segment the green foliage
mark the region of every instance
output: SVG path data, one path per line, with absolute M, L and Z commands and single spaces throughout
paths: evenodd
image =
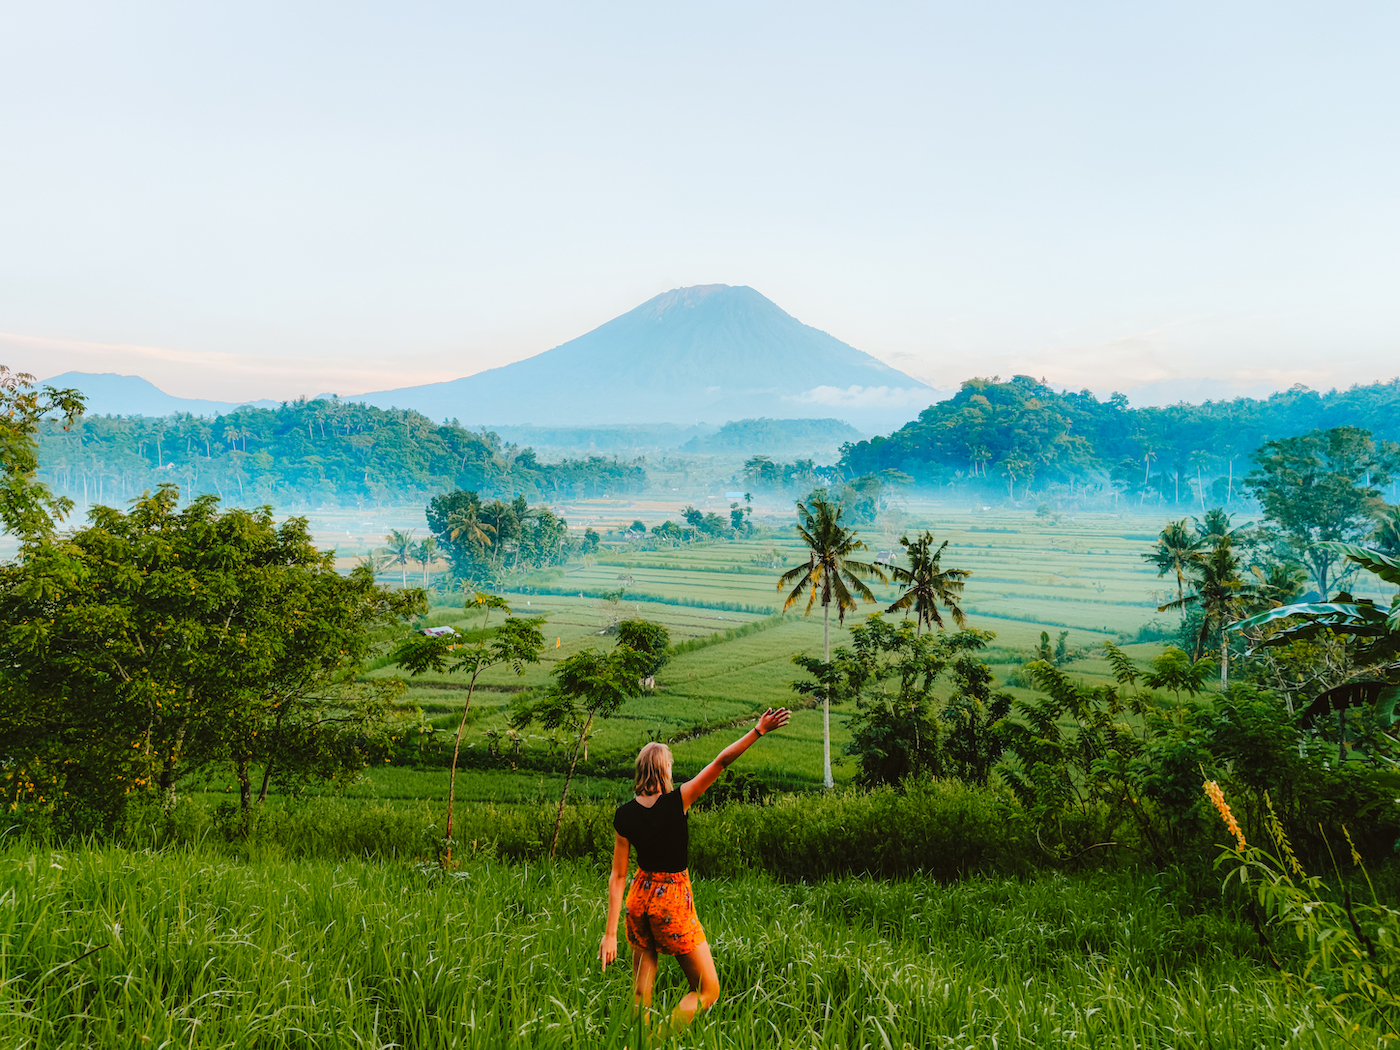
M 563 729 L 576 736 L 570 762 L 560 798 L 550 850 L 551 858 L 555 855 L 570 783 L 576 768 L 580 752 L 585 745 L 595 719 L 607 719 L 615 715 L 626 700 L 639 694 L 647 671 L 656 658 L 654 653 L 638 651 L 621 642 L 609 652 L 593 649 L 578 652 L 560 661 L 551 672 L 556 685 L 544 698 L 523 707 L 512 719 L 512 727 L 519 731 L 537 719 L 548 730 Z
M 71 501 L 55 497 L 37 479 L 39 463 L 37 435 L 45 425 L 61 427 L 65 432 L 72 427 L 83 411 L 82 394 L 72 389 L 33 388 L 34 377 L 25 373 L 15 373 L 0 364 L 0 522 L 6 532 L 28 539 L 51 535 L 55 518 L 62 519 L 71 508 Z
M 1305 565 L 1322 595 L 1328 595 L 1352 573 L 1336 569 L 1343 556 L 1331 543 L 1353 543 L 1364 539 L 1374 527 L 1372 509 L 1381 496 L 1375 485 L 1384 485 L 1400 464 L 1400 447 L 1393 442 L 1374 443 L 1369 432 L 1349 425 L 1268 442 L 1253 454 L 1257 468 L 1246 478 L 1246 487 L 1254 494 L 1297 558 Z
M 450 562 L 453 574 L 468 587 L 500 583 L 511 572 L 561 564 L 580 547 L 568 540 L 567 523 L 546 506 L 530 506 L 524 496 L 518 496 L 512 501 L 484 500 L 477 491 L 457 490 L 432 497 L 425 509 L 428 526 Z
M 1215 865 L 1224 870 L 1227 889 L 1233 881 L 1258 904 L 1271 924 L 1290 930 L 1305 946 L 1308 955 L 1301 974 L 1322 1003 L 1355 1007 L 1354 1012 L 1393 1039 L 1400 1038 L 1400 911 L 1379 899 L 1346 827 L 1341 826 L 1354 868 L 1351 882 L 1366 881 L 1371 903 L 1356 900 L 1351 886 L 1333 857 L 1333 867 L 1341 890 L 1339 901 L 1318 876 L 1307 874 L 1270 806 L 1266 826 L 1276 854 L 1239 840 L 1234 849 L 1223 849 Z M 1216 804 L 1227 822 L 1231 812 L 1215 784 L 1206 783 L 1207 791 L 1216 790 Z
M 910 563 L 909 568 L 894 565 L 890 570 L 895 583 L 904 587 L 904 592 L 898 600 L 887 608 L 887 612 L 914 610 L 917 627 L 945 627 L 938 606 L 941 601 L 959 628 L 965 626 L 965 614 L 958 603 L 970 573 L 966 570 L 941 567 L 941 557 L 949 542 L 945 540 L 937 549 L 933 549 L 934 538 L 930 532 L 925 531 L 911 542 L 906 535 L 900 539 Z
M 617 626 L 618 643 L 647 658 L 641 677 L 650 681 L 669 660 L 671 655 L 669 631 L 664 625 L 638 618 L 620 621 Z
M 83 492 L 83 478 L 102 479 L 115 490 L 103 497 L 117 503 L 175 477 L 190 493 L 213 492 L 229 503 L 326 503 L 351 506 L 424 498 L 457 487 L 507 499 L 519 493 L 537 499 L 636 491 L 647 485 L 643 466 L 597 456 L 541 464 L 532 450 L 504 444 L 494 432 L 472 432 L 455 423 L 437 424 L 414 411 L 380 409 L 341 400 L 296 400 L 273 410 L 246 408 L 209 420 L 187 414 L 164 417 L 88 417 L 66 433 L 52 423 L 41 428 L 41 463 L 49 483 L 71 496 Z
M 1010 694 L 992 692 L 993 676 L 990 668 L 972 655 L 975 650 L 983 647 L 992 636 L 990 632 L 963 632 L 977 637 L 952 662 L 951 673 L 955 687 L 941 713 L 946 770 L 969 784 L 986 785 L 994 767 L 1004 752 L 1006 746 L 994 727 L 1009 714 L 1012 704 Z
M 1038 827 L 1038 842 L 1055 859 L 1072 862 L 1098 846 L 1131 846 L 1160 861 L 1169 858 L 1200 829 L 1196 774 L 1203 764 L 1214 763 L 1196 719 L 1197 707 L 1191 700 L 1168 700 L 1135 688 L 1138 671 L 1112 643 L 1105 643 L 1118 680 L 1114 687 L 1077 684 L 1052 665 L 1041 660 L 1026 667 L 1042 696 L 1014 702 L 1014 715 L 996 724 L 1013 762 L 1001 771 Z M 1170 651 L 1153 665 L 1152 680 L 1180 682 L 1184 653 Z
M 119 820 L 129 797 L 151 792 L 167 803 L 183 779 L 217 765 L 233 766 L 245 810 L 252 802 L 252 773 L 262 771 L 261 799 L 272 782 L 348 774 L 385 753 L 404 724 L 392 681 L 358 683 L 355 677 L 387 628 L 424 607 L 420 591 L 387 592 L 362 568 L 344 577 L 334 571 L 331 556 L 314 549 L 303 518 L 275 524 L 270 511 L 219 510 L 217 498 L 203 495 L 180 510 L 178 490 L 167 486 L 135 502 L 130 514 L 98 506 L 89 525 L 66 538 L 29 543 L 19 563 L 0 566 L 0 731 L 11 805 L 85 809 L 103 826 Z
M 1212 488 L 1212 475 L 1218 475 L 1221 500 L 1238 496 L 1237 460 L 1246 451 L 1278 437 L 1295 435 L 1345 422 L 1383 439 L 1400 440 L 1400 380 L 1320 394 L 1303 388 L 1283 391 L 1263 401 L 1248 399 L 1133 409 L 1121 393 L 1101 402 L 1089 391 L 1060 393 L 1025 375 L 1006 380 L 970 379 L 954 397 L 930 406 L 895 433 L 844 446 L 839 466 L 846 476 L 873 474 L 894 467 L 924 484 L 953 484 L 1024 493 L 1027 484 L 1066 486 L 1069 493 L 1121 494 L 1176 503 L 1193 503 L 1192 482 Z

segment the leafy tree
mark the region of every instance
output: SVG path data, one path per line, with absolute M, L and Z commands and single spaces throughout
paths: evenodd
M 895 582 L 905 587 L 904 593 L 885 612 L 914 610 L 917 635 L 925 624 L 943 629 L 945 624 L 937 607 L 941 601 L 959 628 L 965 627 L 965 614 L 958 604 L 967 579 L 972 575 L 968 570 L 941 567 L 941 557 L 948 544 L 946 540 L 934 550 L 932 533 L 925 531 L 912 543 L 906 535 L 900 540 L 910 562 L 909 569 L 893 565 L 891 572 Z
M 992 632 L 963 630 L 949 640 L 960 649 L 952 663 L 951 672 L 955 686 L 940 715 L 945 726 L 944 745 L 948 768 L 966 783 L 986 785 L 993 767 L 1005 751 L 1004 741 L 994 730 L 995 725 L 1009 714 L 1013 697 L 1003 692 L 992 693 L 994 677 L 989 666 L 972 655 L 995 636 Z
M 78 390 L 49 388 L 33 389 L 34 377 L 25 373 L 15 373 L 0 365 L 0 521 L 7 532 L 27 539 L 51 535 L 55 518 L 62 519 L 72 507 L 71 501 L 51 494 L 47 487 L 36 480 L 39 464 L 37 435 L 45 421 L 57 420 L 66 432 L 83 412 L 83 402 Z
M 566 522 L 545 506 L 530 506 L 523 496 L 508 503 L 498 500 L 483 500 L 478 491 L 457 490 L 435 496 L 427 505 L 425 512 L 430 531 L 451 563 L 453 576 L 471 584 L 481 584 L 502 579 L 508 572 L 523 568 L 544 567 L 560 563 L 570 553 Z M 508 555 L 514 555 L 514 564 L 506 564 Z
M 552 671 L 556 685 L 543 700 L 521 711 L 511 723 L 519 731 L 538 718 L 547 730 L 563 729 L 577 734 L 557 811 L 550 847 L 550 858 L 555 856 L 568 791 L 582 749 L 596 718 L 611 718 L 626 700 L 639 694 L 644 673 L 654 659 L 653 654 L 641 653 L 621 644 L 609 652 L 586 650 L 564 659 Z
M 1188 529 L 1185 518 L 1166 524 L 1152 549 L 1142 555 L 1143 559 L 1157 568 L 1159 578 L 1170 572 L 1176 579 L 1178 586 L 1178 602 L 1184 610 L 1184 586 L 1186 577 L 1201 558 L 1201 538 Z
M 842 508 L 819 497 L 810 500 L 810 509 L 801 502 L 797 504 L 799 519 L 797 531 L 810 550 L 808 562 L 784 573 L 778 580 L 777 590 L 792 587 L 784 602 L 784 612 L 806 595 L 807 599 L 806 615 L 819 600 L 823 608 L 824 662 L 830 663 L 829 624 L 830 605 L 836 604 L 839 623 L 844 624 L 845 613 L 856 608 L 856 598 L 873 603 L 876 598 L 860 577 L 872 577 L 886 583 L 886 577 L 878 566 L 853 560 L 850 555 L 869 548 L 857 538 L 856 532 L 841 525 Z M 823 700 L 823 746 L 824 784 L 829 788 L 834 785 L 831 769 L 829 707 L 829 697 Z
M 18 563 L 0 567 L 0 695 L 3 759 L 28 785 L 27 798 L 67 799 L 67 805 L 86 808 L 96 825 L 118 820 L 128 798 L 149 793 L 168 805 L 179 782 L 193 773 L 228 764 L 236 776 L 244 809 L 252 803 L 252 772 L 262 766 L 262 798 L 272 778 L 329 777 L 357 769 L 386 747 L 402 721 L 393 683 L 358 683 L 355 679 L 386 629 L 424 606 L 421 592 L 380 589 L 366 568 L 341 577 L 333 568 L 333 555 L 315 549 L 304 518 L 275 523 L 270 509 L 220 511 L 216 497 L 201 495 L 180 511 L 178 489 L 167 486 L 136 501 L 130 512 L 94 507 L 90 524 L 67 537 L 30 543 Z
M 1393 557 L 1400 556 L 1400 506 L 1387 506 L 1378 513 L 1374 530 L 1369 538 L 1369 547 Z
M 1344 559 L 1329 543 L 1362 541 L 1373 527 L 1373 512 L 1381 496 L 1375 485 L 1386 483 L 1396 465 L 1396 450 L 1392 442 L 1377 446 L 1368 432 L 1351 425 L 1268 442 L 1253 455 L 1256 467 L 1245 480 L 1245 487 L 1252 492 L 1325 596 L 1341 581 L 1335 575 Z
M 655 676 L 670 659 L 669 642 L 669 630 L 663 625 L 638 618 L 619 621 L 617 631 L 619 643 L 648 658 L 642 677 L 645 688 L 655 689 Z
M 469 676 L 466 699 L 455 735 L 450 771 L 443 865 L 451 865 L 455 779 L 462 737 L 479 676 L 489 667 L 508 665 L 519 675 L 524 674 L 525 664 L 538 663 L 545 642 L 539 626 L 545 621 L 537 618 L 527 619 L 511 617 L 509 605 L 500 597 L 479 591 L 465 602 L 466 612 L 481 611 L 484 615 L 478 640 L 472 645 L 455 645 L 450 635 L 432 637 L 416 634 L 403 641 L 393 654 L 394 661 L 415 676 L 427 671 L 465 673 Z M 495 610 L 507 615 L 496 629 L 489 629 L 490 616 Z
M 1241 573 L 1241 562 L 1234 552 L 1230 536 L 1224 535 L 1192 567 L 1192 593 L 1181 599 L 1160 606 L 1158 611 L 1195 605 L 1202 614 L 1194 645 L 1193 659 L 1199 660 L 1203 656 L 1210 637 L 1218 635 L 1220 641 L 1220 681 L 1222 690 L 1228 686 L 1229 646 L 1224 627 L 1264 601 L 1259 587 L 1246 582 Z
M 470 431 L 454 423 L 439 425 L 416 412 L 384 409 L 332 400 L 294 401 L 273 410 L 245 408 L 209 421 L 185 413 L 167 417 L 86 417 L 68 432 L 55 421 L 39 427 L 44 480 L 67 496 L 104 502 L 126 500 L 178 475 L 188 493 L 212 492 L 228 502 L 331 503 L 352 506 L 420 498 L 455 488 L 502 496 L 555 497 L 638 491 L 647 484 L 644 466 L 597 456 L 543 464 L 531 450 L 504 444 L 495 433 Z

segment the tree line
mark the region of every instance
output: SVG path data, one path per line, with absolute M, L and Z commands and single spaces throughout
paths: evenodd
M 1133 409 L 1121 393 L 1100 402 L 1090 391 L 1060 393 L 1027 375 L 1009 379 L 970 379 L 957 394 L 922 411 L 918 418 L 890 435 L 845 445 L 838 466 L 844 478 L 897 470 L 921 484 L 962 486 L 1003 493 L 1016 500 L 1033 491 L 1059 490 L 1069 497 L 1102 496 L 1145 502 L 1197 505 L 1203 513 L 1209 506 L 1233 503 L 1242 493 L 1240 482 L 1251 452 L 1265 444 L 1311 431 L 1348 426 L 1367 431 L 1392 453 L 1400 432 L 1400 379 L 1323 393 L 1297 386 L 1262 400 L 1249 398 Z
M 643 463 L 596 456 L 543 464 L 533 450 L 505 443 L 493 432 L 469 430 L 454 422 L 438 424 L 414 411 L 382 409 L 336 399 L 302 400 L 271 409 L 245 408 L 211 419 L 183 413 L 166 417 L 120 416 L 80 416 L 68 424 L 48 419 L 38 423 L 39 478 L 57 493 L 87 506 L 99 503 L 118 505 L 164 483 L 178 484 L 186 495 L 215 494 L 225 503 L 252 506 L 263 504 L 364 506 L 399 503 L 457 487 L 509 498 L 521 493 L 532 499 L 596 496 L 639 491 L 648 484 Z

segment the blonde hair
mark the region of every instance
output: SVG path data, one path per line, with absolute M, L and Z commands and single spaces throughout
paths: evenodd
M 647 795 L 673 791 L 672 772 L 672 754 L 665 744 L 653 740 L 641 749 L 636 761 L 635 790 L 636 795 Z

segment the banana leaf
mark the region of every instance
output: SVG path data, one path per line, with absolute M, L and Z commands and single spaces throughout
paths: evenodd
M 1329 689 L 1317 696 L 1300 715 L 1300 722 L 1306 725 L 1337 711 L 1352 707 L 1373 707 L 1380 723 L 1387 726 L 1392 725 L 1396 722 L 1396 708 L 1400 700 L 1400 686 L 1389 682 L 1372 680 L 1351 682 Z
M 1323 541 L 1315 546 L 1340 553 L 1391 584 L 1400 585 L 1400 560 L 1374 549 L 1337 541 Z

